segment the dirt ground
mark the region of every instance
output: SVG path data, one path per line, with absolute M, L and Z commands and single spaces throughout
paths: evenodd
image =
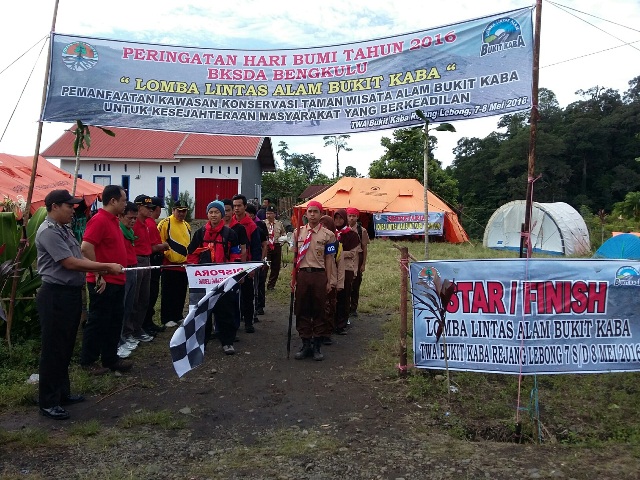
M 50 441 L 28 447 L 14 442 L 0 443 L 0 478 L 122 479 L 126 478 L 173 479 L 239 478 L 258 479 L 432 479 L 588 478 L 609 479 L 640 478 L 640 461 L 623 448 L 590 449 L 552 445 L 519 445 L 507 443 L 469 442 L 454 439 L 418 405 L 406 401 L 404 381 L 391 377 L 372 377 L 361 368 L 361 360 L 370 353 L 372 342 L 379 338 L 385 317 L 364 315 L 354 321 L 348 335 L 334 337 L 335 344 L 323 347 L 325 361 L 293 360 L 299 342 L 294 332 L 290 361 L 286 357 L 287 305 L 268 305 L 253 335 L 239 331 L 235 356 L 224 356 L 218 342 L 211 343 L 202 366 L 179 379 L 172 368 L 168 347 L 171 332 L 162 333 L 150 344 L 141 345 L 131 358 L 136 362 L 133 371 L 119 378 L 115 388 L 68 408 L 73 418 L 59 423 L 40 416 L 35 406 L 0 416 L 0 430 L 7 432 L 47 431 Z M 179 423 L 178 428 L 126 421 L 147 412 L 166 412 Z

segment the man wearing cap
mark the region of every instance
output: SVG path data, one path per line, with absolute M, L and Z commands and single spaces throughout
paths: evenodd
M 95 275 L 89 272 L 87 279 L 89 298 L 89 310 L 88 319 L 83 332 L 82 347 L 80 360 L 81 366 L 91 374 L 97 375 L 105 373 L 109 370 L 125 372 L 132 368 L 132 363 L 118 358 L 117 351 L 121 333 L 124 309 L 125 275 Z M 127 261 L 127 256 L 124 237 L 117 216 L 124 212 L 126 205 L 126 194 L 123 188 L 114 184 L 104 187 L 102 195 L 103 207 L 88 221 L 81 247 L 82 254 L 90 260 L 101 262 L 114 262 L 124 266 Z M 102 368 L 97 363 L 99 358 L 102 362 Z
M 175 327 L 183 318 L 183 313 L 188 285 L 188 279 L 185 269 L 178 266 L 185 264 L 187 260 L 187 248 L 191 239 L 191 227 L 185 220 L 189 207 L 180 201 L 176 201 L 173 206 L 172 215 L 162 220 L 157 227 L 162 241 L 166 242 L 169 248 L 164 251 L 163 266 L 161 277 L 161 323 L 168 327 Z
M 334 233 L 325 228 L 320 222 L 322 211 L 322 205 L 316 201 L 309 201 L 307 208 L 307 224 L 298 228 L 294 233 L 295 247 L 297 251 L 291 284 L 291 288 L 295 290 L 295 302 L 296 328 L 303 343 L 300 349 L 295 355 L 295 359 L 302 359 L 312 356 L 314 360 L 319 361 L 324 358 L 321 352 L 321 345 L 327 329 L 324 314 L 326 296 L 336 285 L 331 283 L 336 281 L 334 256 L 336 238 Z
M 135 197 L 135 203 L 138 207 L 137 220 L 132 228 L 136 239 L 134 247 L 136 254 L 138 267 L 149 267 L 151 254 L 164 251 L 169 246 L 165 243 L 156 244 L 152 246 L 148 227 L 146 220 L 150 217 L 155 207 L 150 196 L 142 194 Z M 150 281 L 151 271 L 147 268 L 141 268 L 137 273 L 133 312 L 123 330 L 123 336 L 129 342 L 136 340 L 143 342 L 150 342 L 154 338 L 142 329 L 142 325 L 144 321 L 149 303 Z
M 267 228 L 268 235 L 267 242 L 267 257 L 270 267 L 269 278 L 267 284 L 267 290 L 274 290 L 280 272 L 282 247 L 278 240 L 282 236 L 286 235 L 286 231 L 282 223 L 276 219 L 276 211 L 275 206 L 269 205 L 266 209 L 266 219 L 265 223 Z
M 152 335 L 155 333 L 163 331 L 166 327 L 157 325 L 153 319 L 155 312 L 155 307 L 159 293 L 160 285 L 161 271 L 160 267 L 151 270 L 150 280 L 149 299 L 147 310 L 143 324 L 144 331 Z M 164 204 L 163 199 L 153 196 L 152 201 L 153 209 L 150 216 L 146 219 L 150 239 L 152 246 L 162 244 L 163 243 L 157 228 L 157 221 L 162 212 L 162 208 Z M 164 257 L 163 251 L 156 251 L 151 254 L 150 263 L 151 267 L 158 267 L 161 265 Z
M 62 406 L 84 401 L 84 396 L 71 394 L 68 368 L 71 360 L 82 309 L 82 292 L 85 282 L 85 272 L 102 272 L 117 275 L 122 274 L 123 265 L 116 263 L 99 263 L 84 258 L 81 252 L 80 245 L 69 226 L 74 213 L 74 207 L 83 200 L 72 197 L 67 190 L 54 190 L 45 197 L 47 216 L 36 232 L 37 268 L 42 280 L 42 285 L 38 290 L 36 302 L 41 328 L 41 349 L 39 369 L 39 406 L 41 414 L 49 418 L 61 420 L 69 418 L 69 413 Z
M 351 317 L 358 317 L 358 312 L 357 311 L 362 280 L 365 269 L 367 258 L 367 251 L 370 240 L 367 230 L 363 228 L 358 223 L 360 211 L 355 207 L 346 208 L 347 218 L 347 222 L 349 226 L 353 231 L 357 232 L 360 238 L 360 244 L 358 250 L 358 270 L 357 274 L 354 278 L 351 292 L 350 309 L 349 313 Z

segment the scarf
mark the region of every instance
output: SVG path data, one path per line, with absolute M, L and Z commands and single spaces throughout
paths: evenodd
M 135 242 L 138 238 L 138 237 L 134 235 L 134 231 L 130 228 L 121 223 L 120 222 L 120 227 L 126 240 L 130 242 L 132 246 L 135 246 Z
M 308 232 L 306 236 L 302 246 L 300 246 L 296 260 L 295 271 L 299 269 L 300 264 L 302 260 L 306 254 L 310 246 L 312 234 L 314 233 L 312 228 L 308 228 Z M 296 242 L 298 239 L 296 237 Z M 298 235 L 295 236 L 298 237 Z
M 242 220 L 238 221 L 235 215 L 233 216 L 229 226 L 232 227 L 236 224 L 240 224 L 245 227 L 248 239 L 250 245 L 253 232 L 257 229 L 257 226 L 253 220 L 246 213 Z M 247 248 L 247 260 L 252 260 L 251 255 L 250 248 Z
M 222 220 L 217 226 L 213 227 L 210 222 L 207 222 L 204 227 L 204 232 L 202 246 L 195 249 L 193 253 L 189 255 L 189 263 L 198 263 L 199 258 L 201 253 L 207 250 L 210 250 L 211 260 L 214 263 L 223 263 L 228 261 L 225 254 L 225 250 L 222 238 L 218 241 L 217 240 L 224 225 Z

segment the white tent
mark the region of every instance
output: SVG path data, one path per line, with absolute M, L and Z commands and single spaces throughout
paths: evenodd
M 534 202 L 532 207 L 531 228 L 531 241 L 534 252 L 558 255 L 583 255 L 590 252 L 590 242 L 588 229 L 581 215 L 571 206 L 563 202 L 551 203 L 542 203 Z M 524 222 L 526 202 L 522 200 L 516 200 L 503 205 L 495 211 L 489 220 L 484 233 L 483 246 L 491 248 L 513 250 L 520 250 L 521 227 Z

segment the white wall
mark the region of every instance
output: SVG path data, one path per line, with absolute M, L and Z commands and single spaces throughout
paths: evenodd
M 129 175 L 129 198 L 132 202 L 137 195 L 144 194 L 151 196 L 157 196 L 157 177 L 165 177 L 165 197 L 171 186 L 171 177 L 179 177 L 179 192 L 189 191 L 191 198 L 195 198 L 195 178 L 204 178 L 237 179 L 240 192 L 242 190 L 242 158 L 230 159 L 183 159 L 178 162 L 160 162 L 140 161 L 136 159 L 99 161 L 100 160 L 81 160 L 79 173 L 84 180 L 105 185 L 111 184 L 122 185 L 122 175 Z M 75 160 L 60 160 L 60 168 L 73 174 L 75 167 Z

